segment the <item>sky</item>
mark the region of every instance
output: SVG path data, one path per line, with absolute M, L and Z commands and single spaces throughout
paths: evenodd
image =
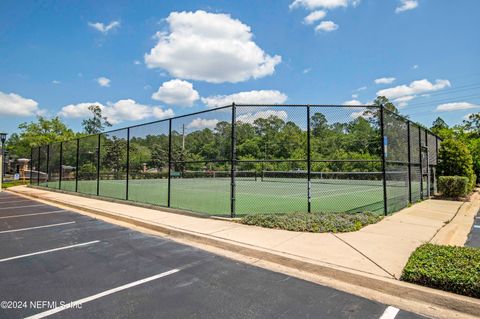
M 80 131 L 82 119 L 89 116 L 88 105 L 100 105 L 114 129 L 203 110 L 232 103 L 369 104 L 379 95 L 388 96 L 405 116 L 428 126 L 440 115 L 449 125 L 460 124 L 468 114 L 480 111 L 480 0 L 327 0 L 159 1 L 16 1 L 2 0 L 0 4 L 0 130 L 12 134 L 22 122 L 34 121 L 36 116 L 59 116 L 76 131 Z M 215 118 L 190 124 L 198 127 L 213 125 Z M 274 110 L 264 110 L 255 117 L 270 116 Z

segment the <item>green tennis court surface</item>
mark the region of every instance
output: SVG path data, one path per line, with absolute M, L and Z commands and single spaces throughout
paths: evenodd
M 236 215 L 263 213 L 282 213 L 300 211 L 307 211 L 307 182 L 299 181 L 292 182 L 251 180 L 236 180 Z M 311 203 L 312 211 L 324 212 L 369 211 L 383 214 L 383 187 L 380 181 L 363 184 L 356 181 L 344 181 L 337 184 L 312 183 L 311 192 Z M 230 180 L 226 178 L 171 178 L 171 207 L 214 215 L 230 216 Z M 129 181 L 129 200 L 163 206 L 167 206 L 168 179 L 141 179 Z M 126 199 L 126 180 L 100 180 L 99 185 L 99 196 Z M 408 187 L 390 186 L 387 182 L 387 193 L 389 200 L 389 212 L 408 202 Z M 78 181 L 78 193 L 97 195 L 97 180 Z M 61 182 L 61 190 L 75 191 L 75 181 L 65 181 Z M 42 185 L 58 189 L 58 182 L 49 182 Z M 412 185 L 412 191 L 416 192 L 417 186 Z

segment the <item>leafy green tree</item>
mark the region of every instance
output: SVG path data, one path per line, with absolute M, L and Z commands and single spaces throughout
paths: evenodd
M 398 114 L 399 112 L 397 108 L 387 97 L 383 96 L 377 96 L 377 98 L 373 101 L 373 105 L 375 105 L 379 106 L 383 105 L 385 109 L 394 113 L 396 113 Z
M 452 139 L 447 139 L 442 142 L 439 152 L 439 162 L 437 168 L 438 176 L 463 176 L 468 178 L 471 183 L 471 188 L 473 188 L 476 180 L 473 168 L 473 161 L 471 153 L 465 144 L 460 141 Z
M 42 116 L 38 116 L 36 121 L 21 123 L 18 127 L 20 131 L 19 133 L 15 133 L 11 135 L 7 142 L 6 147 L 10 154 L 14 154 L 15 156 L 29 158 L 31 153 L 31 148 L 52 143 L 71 139 L 75 137 L 75 133 L 63 123 L 59 117 L 55 117 L 51 119 Z
M 96 105 L 92 105 L 87 108 L 92 112 L 92 117 L 88 119 L 84 119 L 82 122 L 82 125 L 86 134 L 97 134 L 103 131 L 107 127 L 111 127 L 112 125 L 107 119 L 106 117 L 102 116 L 102 110 L 100 106 Z

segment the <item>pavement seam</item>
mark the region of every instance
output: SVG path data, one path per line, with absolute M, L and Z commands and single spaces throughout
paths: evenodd
M 444 223 L 435 233 L 427 242 L 430 243 L 433 241 L 440 231 L 444 228 L 451 222 L 455 219 L 458 214 L 463 206 L 467 203 L 469 202 L 465 201 L 458 207 L 458 208 L 456 212 L 452 218 L 447 221 L 449 222 L 444 222 Z
M 398 279 L 395 275 L 391 273 L 383 267 L 366 255 L 345 240 L 333 233 L 331 233 L 332 235 L 356 251 L 368 260 L 375 265 L 394 279 Z

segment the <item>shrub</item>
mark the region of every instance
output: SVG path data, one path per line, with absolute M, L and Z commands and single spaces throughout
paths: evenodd
M 464 176 L 468 178 L 470 182 L 468 186 L 468 192 L 474 188 L 476 181 L 473 169 L 473 161 L 472 156 L 466 145 L 459 141 L 452 139 L 447 139 L 442 141 L 439 153 L 439 162 L 437 168 L 438 176 Z
M 416 249 L 410 257 L 402 273 L 401 280 L 433 288 L 439 289 L 473 297 L 480 298 L 480 249 L 471 247 L 463 247 L 445 246 L 430 244 L 424 244 Z
M 467 177 L 459 176 L 440 176 L 438 179 L 438 190 L 440 194 L 444 197 L 451 198 L 458 198 L 467 196 L 469 192 L 469 188 L 470 182 Z
M 375 223 L 382 219 L 381 216 L 371 213 L 305 213 L 295 212 L 297 213 L 275 214 L 260 214 L 248 215 L 242 218 L 241 223 L 249 225 L 254 225 L 264 227 L 294 231 L 315 232 L 345 232 L 356 231 L 367 225 Z

